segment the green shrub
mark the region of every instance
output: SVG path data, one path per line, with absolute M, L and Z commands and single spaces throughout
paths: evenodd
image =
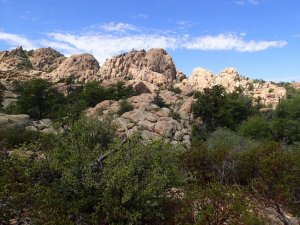
M 152 102 L 154 104 L 160 107 L 160 108 L 165 107 L 169 108 L 167 107 L 169 107 L 168 103 L 167 105 L 161 96 L 160 96 L 158 92 L 157 92 Z
M 95 81 L 91 81 L 93 82 L 89 82 L 84 85 L 81 95 L 82 100 L 85 101 L 85 102 L 88 107 L 93 107 L 97 104 L 106 99 L 106 90 L 102 87 L 101 87 L 99 83 Z
M 259 218 L 258 213 L 249 207 L 251 203 L 243 192 L 239 188 L 226 186 L 216 183 L 210 183 L 209 185 L 198 187 L 200 186 L 193 186 L 188 189 L 184 197 L 185 205 L 177 216 L 177 224 L 231 224 L 244 225 L 242 224 L 253 225 L 264 224 L 261 218 Z
M 170 87 L 168 90 L 175 93 L 175 94 L 179 94 L 182 93 L 181 89 L 179 87 L 173 88 L 175 87 Z
M 119 107 L 118 114 L 121 115 L 126 112 L 131 111 L 135 108 L 125 99 L 123 100 L 122 100 Z
M 269 123 L 261 116 L 255 116 L 249 118 L 240 125 L 239 129 L 239 133 L 244 136 L 247 137 L 258 140 L 271 140 L 272 138 L 271 128 Z
M 30 143 L 34 141 L 39 139 L 40 135 L 40 133 L 36 131 L 25 130 L 24 128 L 19 127 L 15 127 L 13 128 L 0 128 L 0 143 L 2 146 L 6 146 L 9 149 L 13 148 L 25 143 Z
M 168 224 L 168 220 L 174 218 L 174 210 L 173 205 L 174 199 L 173 195 L 176 187 L 181 184 L 182 178 L 176 157 L 176 150 L 172 145 L 161 142 L 155 142 L 146 146 L 140 144 L 136 142 L 133 144 L 127 144 L 122 146 L 120 150 L 109 156 L 105 162 L 103 174 L 104 185 L 103 200 L 103 205 L 99 205 L 99 210 L 105 213 L 107 222 L 111 224 Z

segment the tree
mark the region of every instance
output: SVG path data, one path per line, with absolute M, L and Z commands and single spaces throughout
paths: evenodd
M 56 88 L 52 87 L 48 81 L 41 79 L 35 79 L 23 82 L 19 84 L 16 90 L 19 95 L 18 100 L 16 104 L 16 109 L 17 113 L 24 113 L 30 115 L 32 118 L 39 119 L 47 117 L 54 118 L 56 117 L 61 105 L 65 104 L 64 103 L 64 97 Z
M 118 114 L 121 115 L 126 112 L 133 110 L 135 108 L 125 99 L 123 100 L 122 100 L 119 107 Z
M 294 142 L 299 142 L 300 140 L 300 94 L 296 94 L 291 97 L 280 102 L 275 111 L 275 117 L 272 122 L 271 127 L 273 133 L 275 138 L 275 140 L 281 141 L 287 144 L 290 144 Z
M 107 95 L 106 91 L 99 83 L 95 81 L 91 81 L 84 85 L 83 90 L 81 94 L 82 99 L 85 101 L 87 106 L 89 107 L 93 107 L 100 102 L 106 99 L 107 99 Z
M 237 125 L 244 120 L 249 116 L 255 113 L 254 107 L 252 105 L 252 101 L 247 97 L 239 93 L 235 92 L 228 94 L 226 93 L 224 88 L 220 85 L 216 85 L 210 89 L 209 88 L 205 88 L 203 93 L 197 94 L 197 100 L 193 107 L 193 111 L 196 117 L 201 117 L 205 127 L 206 131 L 211 131 L 215 130 L 219 126 L 228 128 L 232 129 L 236 129 Z

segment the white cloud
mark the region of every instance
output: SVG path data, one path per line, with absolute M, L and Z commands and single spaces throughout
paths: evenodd
M 78 52 L 88 52 L 94 55 L 98 59 L 101 64 L 105 59 L 117 54 L 135 49 L 148 49 L 157 47 L 173 49 L 177 48 L 177 39 L 174 37 L 163 36 L 157 35 L 132 35 L 116 36 L 108 34 L 81 35 L 55 33 L 49 33 L 49 37 L 53 39 L 56 45 L 59 43 L 69 46 L 70 48 L 74 48 L 78 50 Z
M 56 49 L 64 54 L 68 55 L 85 52 L 93 54 L 101 64 L 106 59 L 118 54 L 136 49 L 146 49 L 155 48 L 196 50 L 209 51 L 222 51 L 253 52 L 262 51 L 271 48 L 279 48 L 287 45 L 286 41 L 276 41 L 246 40 L 245 34 L 224 34 L 200 36 L 190 36 L 184 33 L 176 34 L 176 32 L 162 33 L 160 31 L 140 29 L 136 28 L 135 30 L 130 26 L 120 22 L 118 26 L 110 26 L 116 29 L 107 29 L 104 31 L 96 27 L 94 27 L 81 33 L 70 33 L 56 32 L 41 34 L 40 38 L 33 41 L 19 35 L 8 33 L 0 32 L 0 39 L 13 47 L 22 46 L 26 49 L 30 49 L 40 47 L 51 47 Z M 114 32 L 117 30 L 127 30 L 127 32 Z M 113 25 L 117 23 L 111 23 Z
M 10 45 L 17 46 L 22 46 L 26 49 L 34 49 L 38 47 L 34 44 L 28 39 L 19 35 L 3 32 L 0 31 L 0 40 L 4 41 L 10 44 Z
M 198 37 L 184 43 L 183 47 L 188 49 L 207 50 L 232 50 L 240 52 L 255 52 L 265 50 L 269 48 L 276 47 L 283 47 L 287 45 L 287 41 L 256 41 L 252 40 L 248 41 L 244 40 L 241 36 L 237 36 L 236 34 L 220 34 L 215 36 L 210 36 Z
M 112 22 L 108 23 L 100 25 L 100 29 L 101 27 L 104 31 L 111 32 L 121 32 L 132 31 L 136 31 L 137 29 L 134 25 L 126 23 L 121 23 Z

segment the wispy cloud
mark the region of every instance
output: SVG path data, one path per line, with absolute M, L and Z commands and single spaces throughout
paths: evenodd
M 258 5 L 264 1 L 262 0 L 236 0 L 235 3 L 239 5 L 244 5 L 248 4 L 253 5 Z
M 182 32 L 164 32 L 139 28 L 131 24 L 111 22 L 113 23 L 103 24 L 99 26 L 94 26 L 83 32 L 74 33 L 68 32 L 54 32 L 43 34 L 37 40 L 30 40 L 24 37 L 15 34 L 0 32 L 0 39 L 13 47 L 22 45 L 24 48 L 29 49 L 40 47 L 52 47 L 67 55 L 86 52 L 93 54 L 101 63 L 114 55 L 129 51 L 133 49 L 146 49 L 155 48 L 196 50 L 207 51 L 224 51 L 253 52 L 262 51 L 271 48 L 280 48 L 289 44 L 285 41 L 277 40 L 270 41 L 260 40 L 247 40 L 245 34 L 223 33 L 215 35 L 191 36 Z
M 243 39 L 243 37 L 235 34 L 221 34 L 214 36 L 210 36 L 198 37 L 188 41 L 183 46 L 188 49 L 209 50 L 232 50 L 240 52 L 255 52 L 265 50 L 269 48 L 276 47 L 283 47 L 289 44 L 285 41 L 258 41 L 252 40 L 248 41 Z
M 137 29 L 137 27 L 131 24 L 126 23 L 122 23 L 110 22 L 111 23 L 107 23 L 100 25 L 100 29 L 101 27 L 104 31 L 111 32 L 121 32 L 132 31 L 136 31 Z
M 0 30 L 0 42 L 1 40 L 8 43 L 13 46 L 22 46 L 29 49 L 35 48 L 38 46 L 34 44 L 33 43 L 33 42 L 26 38 L 22 36 L 5 32 L 1 32 Z

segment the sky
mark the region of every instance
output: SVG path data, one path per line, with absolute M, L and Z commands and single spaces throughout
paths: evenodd
M 172 57 L 177 69 L 182 71 L 189 76 L 195 67 L 202 67 L 218 74 L 224 67 L 235 67 L 243 75 L 253 78 L 277 81 L 300 81 L 300 0 L 97 0 L 0 0 L 0 50 L 8 50 L 20 46 L 28 50 L 43 47 L 50 47 L 54 48 L 67 56 L 74 54 L 86 52 L 94 55 L 101 65 L 107 58 L 136 49 L 164 48 Z

